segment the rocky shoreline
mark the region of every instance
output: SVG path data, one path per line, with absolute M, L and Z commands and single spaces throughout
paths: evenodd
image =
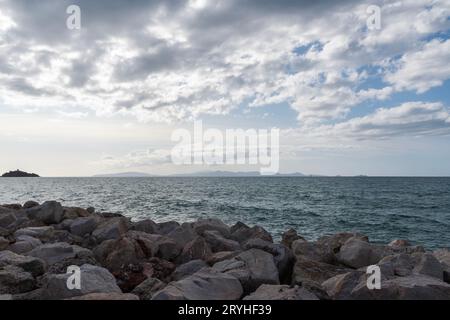
M 239 221 L 231 227 L 216 219 L 203 219 L 190 223 L 167 222 L 157 223 L 151 220 L 135 221 L 116 213 L 98 212 L 93 208 L 63 207 L 59 202 L 51 201 L 40 204 L 30 201 L 22 205 L 0 205 L 0 300 L 53 300 L 58 299 L 97 300 L 312 300 L 371 299 L 450 299 L 450 250 L 442 249 L 431 252 L 420 246 L 412 246 L 405 240 L 394 240 L 387 245 L 373 244 L 362 234 L 346 232 L 324 236 L 313 242 L 304 240 L 295 230 L 288 230 L 283 235 L 281 243 L 275 243 L 270 233 L 258 226 L 248 226 Z M 370 264 L 378 266 L 381 273 L 381 289 L 370 290 L 367 286 L 367 268 Z M 79 266 L 80 288 L 69 288 L 68 281 L 73 274 L 67 272 L 70 266 Z

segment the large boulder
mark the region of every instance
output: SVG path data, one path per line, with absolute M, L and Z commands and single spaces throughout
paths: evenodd
M 241 244 L 251 239 L 258 238 L 269 242 L 273 242 L 273 239 L 270 233 L 263 228 L 259 226 L 250 227 L 241 222 L 237 222 L 230 230 L 231 234 L 231 238 L 237 241 Z
M 254 248 L 263 250 L 273 255 L 274 261 L 277 267 L 280 276 L 280 280 L 285 283 L 290 283 L 291 279 L 292 268 L 294 263 L 294 256 L 289 248 L 282 244 L 276 244 L 263 240 L 259 238 L 255 238 L 247 241 L 244 246 L 244 249 L 247 250 Z
M 314 242 L 306 242 L 302 240 L 295 240 L 292 245 L 292 251 L 296 259 L 302 258 L 305 259 L 331 264 L 335 263 L 336 258 L 332 250 L 327 246 L 320 243 Z
M 340 262 L 345 265 L 356 269 L 362 267 L 376 264 L 378 262 L 387 254 L 383 252 L 383 248 L 371 244 L 367 242 L 354 237 L 346 241 L 340 250 L 337 256 L 339 261 Z
M 4 267 L 10 265 L 18 267 L 29 273 L 35 277 L 43 274 L 46 269 L 45 262 L 39 258 L 31 257 L 20 255 L 10 251 L 0 251 L 0 267 Z
M 70 225 L 70 232 L 75 235 L 80 236 L 84 236 L 93 232 L 96 228 L 98 223 L 98 219 L 93 216 L 89 216 L 91 217 L 82 217 L 74 219 L 72 223 Z
M 137 295 L 140 299 L 141 300 L 151 300 L 154 294 L 159 291 L 163 289 L 166 285 L 165 283 L 156 278 L 148 278 L 136 287 L 133 289 L 132 294 L 133 294 Z
M 201 218 L 196 221 L 193 225 L 193 227 L 195 231 L 198 235 L 202 235 L 206 231 L 216 231 L 220 233 L 223 237 L 228 238 L 230 235 L 230 227 L 228 226 L 220 220 L 215 218 L 211 218 L 203 219 Z
M 251 249 L 241 253 L 232 259 L 219 262 L 213 265 L 213 269 L 217 271 L 232 275 L 237 278 L 241 282 L 244 289 L 247 293 L 255 291 L 261 284 L 280 284 L 278 271 L 272 255 L 260 249 Z
M 90 216 L 91 213 L 88 211 L 82 208 L 76 207 L 64 207 L 63 210 L 63 218 L 66 219 L 76 219 L 80 217 L 86 217 Z
M 47 201 L 41 205 L 33 207 L 29 209 L 26 209 L 26 213 L 29 218 L 32 219 L 41 221 L 46 224 L 56 224 L 60 223 L 63 219 L 63 208 L 59 202 L 53 201 Z
M 264 300 L 268 301 L 279 300 L 318 300 L 318 297 L 313 293 L 305 289 L 298 286 L 291 287 L 287 285 L 261 285 L 256 291 L 245 297 L 243 300 Z
M 450 285 L 437 279 L 437 278 L 419 274 L 413 274 L 406 277 L 398 277 L 381 282 L 381 289 L 377 290 L 369 290 L 364 280 L 363 280 L 351 291 L 351 299 L 376 300 L 450 300 Z
M 148 234 L 144 232 L 136 231 L 130 231 L 127 233 L 127 237 L 131 239 L 135 242 L 136 246 L 139 246 L 145 257 L 147 257 L 147 258 L 156 256 L 157 253 L 159 249 L 159 245 L 155 238 L 151 235 Z
M 419 274 L 426 275 L 443 280 L 444 278 L 444 267 L 436 258 L 433 254 L 419 252 L 411 254 L 404 254 L 404 253 L 387 256 L 380 260 L 378 264 L 385 275 L 390 273 L 394 276 L 408 276 L 412 274 Z
M 162 233 L 166 235 L 175 241 L 179 246 L 184 247 L 186 243 L 187 243 L 195 239 L 197 236 L 191 224 L 187 223 L 184 223 L 180 226 L 178 226 L 166 234 Z
M 167 235 L 169 234 L 177 228 L 181 226 L 180 225 L 178 222 L 174 221 L 169 221 L 165 222 L 157 223 L 157 229 L 159 234 L 163 235 Z
M 114 276 L 106 269 L 101 267 L 85 264 L 80 267 L 80 277 L 81 281 L 80 285 L 80 289 L 69 289 L 67 285 L 69 278 L 72 274 L 67 273 L 63 274 L 47 274 L 43 280 L 43 285 L 41 289 L 41 299 L 47 299 L 54 300 L 65 299 L 95 293 L 122 293 L 120 289 L 117 285 Z
M 132 230 L 134 230 L 144 232 L 150 234 L 158 234 L 159 232 L 158 224 L 153 221 L 150 219 L 147 219 L 136 222 L 135 221 L 132 225 Z
M 44 226 L 40 227 L 28 227 L 19 229 L 14 232 L 14 235 L 16 239 L 20 237 L 21 236 L 27 236 L 31 237 L 36 238 L 42 241 L 47 241 L 54 235 L 55 229 L 51 226 Z
M 305 258 L 299 257 L 296 261 L 293 269 L 292 278 L 292 284 L 304 285 L 306 283 L 313 283 L 319 285 L 328 279 L 340 274 L 342 274 L 350 271 L 351 269 L 326 263 Z
M 90 250 L 74 245 L 70 245 L 66 243 L 62 242 L 57 243 L 45 244 L 35 248 L 25 255 L 39 258 L 46 262 L 48 266 L 62 261 L 68 258 L 74 258 L 82 256 L 92 256 L 92 252 Z
M 109 218 L 99 224 L 97 227 L 92 233 L 93 238 L 99 243 L 108 240 L 114 239 L 118 239 L 124 235 L 128 230 L 128 222 L 126 218 L 120 217 L 116 217 L 114 218 Z
M 212 253 L 211 249 L 207 243 L 203 238 L 198 236 L 193 240 L 187 243 L 184 247 L 181 254 L 178 259 L 180 263 L 185 263 L 194 260 L 198 259 L 206 261 Z
M 206 260 L 208 264 L 212 266 L 216 263 L 221 261 L 228 260 L 233 258 L 241 253 L 241 251 L 223 251 L 221 252 L 217 252 L 210 255 L 207 260 Z
M 15 294 L 27 292 L 32 290 L 36 287 L 36 282 L 31 273 L 25 271 L 21 268 L 13 265 L 7 265 L 0 268 L 0 294 Z
M 171 283 L 163 289 L 154 294 L 152 300 L 237 300 L 241 298 L 243 291 L 241 284 L 236 278 L 230 275 L 221 273 L 208 269 L 203 269 L 195 274 L 176 282 Z
M 20 254 L 28 252 L 42 244 L 41 240 L 38 239 L 30 236 L 25 235 L 21 235 L 21 236 L 16 237 L 16 242 L 8 246 L 8 250 L 16 253 L 20 253 Z
M 0 227 L 7 229 L 8 229 L 16 222 L 17 218 L 13 210 L 7 208 L 1 207 L 0 208 Z
M 117 272 L 121 270 L 124 266 L 132 264 L 136 264 L 142 259 L 146 256 L 139 246 L 130 238 L 125 237 L 117 240 L 107 240 L 103 242 L 93 250 L 95 257 L 102 265 L 112 272 Z
M 28 209 L 39 206 L 39 203 L 35 201 L 30 200 L 30 201 L 25 202 L 23 206 L 23 209 Z
M 219 231 L 213 230 L 207 230 L 202 233 L 206 241 L 209 245 L 213 252 L 228 251 L 239 251 L 241 248 L 239 242 L 229 239 L 225 238 Z
M 172 279 L 175 281 L 181 280 L 181 279 L 191 275 L 208 266 L 206 262 L 202 260 L 193 260 L 181 265 L 176 268 L 172 275 Z
M 444 269 L 444 281 L 448 283 L 450 283 L 450 250 L 448 249 L 441 249 L 433 252 L 433 254 L 438 260 L 441 264 Z
M 338 254 L 341 248 L 350 238 L 354 238 L 368 243 L 368 237 L 364 235 L 359 233 L 347 232 L 341 232 L 331 235 L 326 235 L 321 237 L 317 240 L 317 244 L 322 247 L 327 248 L 331 253 Z

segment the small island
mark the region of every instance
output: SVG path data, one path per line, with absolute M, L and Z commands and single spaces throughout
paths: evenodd
M 11 171 L 3 174 L 2 177 L 38 177 L 40 176 L 34 173 L 28 173 L 23 171 L 17 170 L 15 171 Z

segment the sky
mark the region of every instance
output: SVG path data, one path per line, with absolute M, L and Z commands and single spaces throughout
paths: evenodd
M 202 120 L 204 128 L 229 129 L 280 129 L 280 173 L 301 172 L 306 174 L 343 175 L 450 176 L 450 0 L 361 1 L 243 0 L 167 0 L 161 1 L 77 0 L 0 0 L 0 171 L 20 169 L 35 172 L 44 176 L 87 176 L 106 173 L 136 171 L 158 174 L 182 173 L 209 170 L 255 170 L 253 165 L 174 165 L 170 155 L 175 143 L 170 139 L 173 131 L 182 128 L 192 130 L 194 120 Z M 67 20 L 72 14 L 65 11 L 69 5 L 79 5 L 81 29 L 68 29 Z M 374 28 L 367 22 L 374 14 L 369 8 L 374 5 L 380 8 L 380 28 Z

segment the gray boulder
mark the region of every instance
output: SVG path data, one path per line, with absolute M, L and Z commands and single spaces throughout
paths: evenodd
M 345 265 L 356 269 L 362 267 L 376 264 L 378 262 L 383 258 L 383 250 L 382 248 L 368 243 L 357 238 L 353 237 L 346 241 L 340 249 L 339 253 L 337 256 L 339 261 Z
M 173 239 L 180 247 L 184 247 L 186 243 L 187 243 L 195 239 L 197 236 L 191 224 L 187 223 L 183 223 L 180 227 L 179 225 L 165 235 L 170 238 Z
M 29 209 L 26 209 L 26 213 L 29 218 L 32 219 L 41 221 L 46 224 L 56 224 L 60 223 L 63 219 L 63 208 L 59 202 L 53 201 L 47 201 L 41 205 L 33 207 Z
M 259 226 L 250 227 L 240 222 L 237 223 L 237 224 L 230 228 L 231 238 L 237 241 L 241 244 L 251 239 L 258 238 L 269 242 L 273 242 L 273 239 L 270 233 L 263 228 Z
M 251 249 L 241 253 L 233 259 L 221 261 L 213 265 L 213 269 L 219 272 L 229 274 L 239 279 L 245 291 L 249 293 L 255 291 L 261 284 L 280 284 L 278 271 L 272 255 L 260 249 Z
M 126 218 L 120 217 L 116 217 L 114 218 L 110 218 L 100 223 L 97 227 L 92 233 L 93 238 L 99 243 L 108 240 L 114 239 L 118 239 L 124 235 L 128 230 L 128 222 Z
M 48 266 L 62 261 L 68 258 L 74 258 L 84 256 L 94 256 L 90 250 L 74 245 L 70 245 L 66 243 L 62 242 L 57 243 L 45 244 L 35 248 L 25 255 L 39 258 L 46 262 Z
M 292 245 L 292 251 L 296 259 L 302 258 L 305 259 L 331 264 L 335 263 L 336 261 L 335 255 L 329 246 L 320 243 L 314 242 L 306 242 L 302 240 L 295 240 Z
M 16 230 L 14 233 L 14 235 L 16 239 L 22 236 L 27 236 L 31 237 L 36 238 L 42 241 L 45 241 L 51 238 L 54 234 L 55 229 L 51 226 L 44 226 L 40 227 L 28 227 Z
M 180 263 L 185 263 L 194 260 L 198 259 L 206 261 L 212 253 L 211 249 L 207 243 L 203 238 L 198 236 L 193 240 L 187 243 L 184 247 L 181 254 L 178 259 Z
M 180 225 L 178 222 L 174 221 L 169 221 L 165 222 L 157 223 L 157 228 L 158 232 L 156 232 L 163 235 L 167 235 L 177 228 L 181 226 Z
M 13 265 L 7 265 L 0 268 L 0 294 L 17 294 L 27 292 L 32 290 L 36 287 L 36 282 L 31 273 L 24 271 L 23 269 Z
M 89 216 L 91 217 L 83 217 L 75 219 L 73 221 L 70 225 L 70 232 L 75 235 L 80 236 L 84 236 L 93 232 L 96 228 L 98 223 L 98 219 L 93 216 Z
M 132 225 L 132 230 L 140 231 L 143 232 L 151 234 L 158 234 L 159 232 L 158 224 L 153 221 L 149 219 L 145 219 L 137 222 L 134 222 Z
M 291 287 L 287 285 L 261 285 L 256 291 L 245 297 L 243 300 L 264 300 L 268 301 L 279 300 L 319 300 L 317 296 L 311 292 L 305 289 L 298 286 Z
M 208 231 L 203 231 L 203 236 L 209 245 L 213 252 L 228 251 L 239 251 L 241 248 L 239 242 L 230 239 L 226 239 L 219 231 L 213 230 L 206 230 Z
M 198 260 L 193 260 L 181 265 L 176 268 L 172 275 L 172 279 L 175 281 L 181 280 L 181 279 L 191 275 L 208 266 L 203 260 L 200 260 L 196 259 Z
M 293 284 L 303 285 L 305 283 L 313 283 L 319 285 L 328 279 L 341 274 L 351 271 L 351 269 L 322 262 L 299 257 L 296 261 L 293 268 L 292 279 Z
M 74 289 L 70 290 L 67 285 L 69 278 L 72 274 L 48 274 L 44 277 L 43 284 L 41 291 L 41 299 L 54 300 L 65 299 L 95 293 L 122 293 L 120 289 L 117 285 L 114 276 L 106 269 L 101 267 L 85 264 L 80 267 L 81 278 L 80 289 Z
M 24 203 L 23 208 L 24 209 L 28 209 L 39 206 L 39 203 L 35 201 L 28 201 Z
M 9 245 L 9 240 L 8 240 L 5 238 L 1 236 L 0 237 L 0 251 L 3 250 L 5 250 Z
M 9 251 L 0 251 L 0 267 L 4 267 L 10 265 L 18 267 L 29 273 L 35 277 L 41 275 L 45 272 L 46 268 L 44 261 L 38 258 L 19 255 L 13 252 Z
M 12 225 L 16 222 L 17 218 L 13 210 L 2 207 L 0 207 L 0 227 L 7 229 L 9 229 L 11 225 Z
M 198 235 L 202 235 L 206 231 L 215 231 L 219 232 L 222 236 L 226 238 L 230 237 L 230 227 L 228 226 L 220 220 L 215 218 L 211 218 L 203 219 L 201 218 L 196 221 L 193 225 L 193 227 L 195 231 Z
M 148 278 L 136 287 L 133 289 L 132 294 L 139 296 L 140 300 L 151 300 L 154 294 L 159 291 L 163 289 L 166 285 L 165 283 L 156 278 Z
M 182 280 L 171 283 L 163 289 L 154 294 L 152 300 L 237 300 L 241 298 L 243 291 L 241 284 L 236 278 L 230 275 L 221 273 L 208 269 L 204 269 Z

